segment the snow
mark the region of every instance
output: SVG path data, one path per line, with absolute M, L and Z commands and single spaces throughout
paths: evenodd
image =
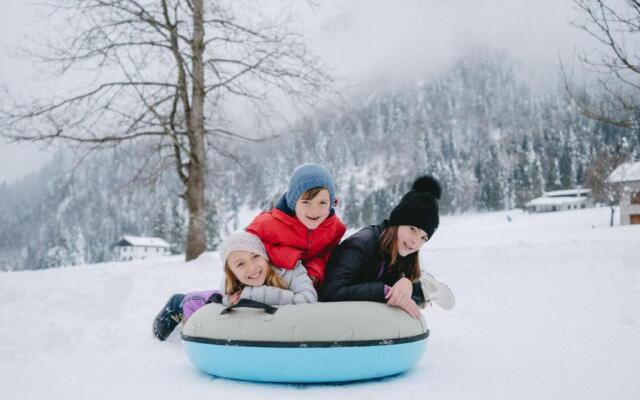
M 170 248 L 170 245 L 166 241 L 161 238 L 153 237 L 146 237 L 132 236 L 126 235 L 122 238 L 131 245 L 134 246 L 160 247 Z
M 591 189 L 568 189 L 566 190 L 558 190 L 554 191 L 544 192 L 544 197 L 560 197 L 571 196 L 576 197 L 589 194 L 592 192 Z
M 539 205 L 556 205 L 573 204 L 577 204 L 586 202 L 587 198 L 581 197 L 572 196 L 570 197 L 540 197 L 532 200 L 526 203 L 527 207 Z
M 1 399 L 212 399 L 384 398 L 483 399 L 640 399 L 640 289 L 640 225 L 608 227 L 610 209 L 596 208 L 542 214 L 527 214 L 517 211 L 444 217 L 437 233 L 421 255 L 429 271 L 452 287 L 457 296 L 457 307 L 450 313 L 431 306 L 424 312 L 431 330 L 427 354 L 412 371 L 396 377 L 358 383 L 334 385 L 285 385 L 239 382 L 207 376 L 196 370 L 186 357 L 177 334 L 165 342 L 156 341 L 151 332 L 151 322 L 171 293 L 219 287 L 221 275 L 218 253 L 208 253 L 187 264 L 178 256 L 159 259 L 111 263 L 36 271 L 0 273 L 0 395 Z
M 640 181 L 640 161 L 634 162 L 625 163 L 619 166 L 611 173 L 607 179 L 608 182 L 613 183 L 618 183 L 634 181 Z

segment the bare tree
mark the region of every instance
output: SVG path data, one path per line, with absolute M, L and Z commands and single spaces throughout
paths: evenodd
M 55 12 L 66 16 L 67 35 L 37 54 L 40 60 L 56 67 L 59 76 L 78 76 L 91 83 L 70 95 L 12 104 L 0 104 L 0 122 L 3 127 L 2 135 L 12 140 L 49 142 L 63 140 L 93 151 L 134 142 L 151 146 L 162 159 L 169 156 L 185 189 L 183 195 L 189 214 L 186 253 L 186 260 L 194 259 L 206 249 L 205 200 L 206 152 L 212 151 L 225 154 L 223 139 L 256 140 L 234 128 L 225 112 L 230 101 L 249 102 L 262 116 L 278 110 L 271 94 L 307 105 L 330 83 L 330 78 L 305 46 L 301 35 L 293 31 L 288 17 L 267 18 L 260 13 L 260 9 L 245 1 L 163 0 L 60 0 L 53 4 Z
M 635 0 L 573 0 L 584 19 L 572 24 L 585 32 L 593 38 L 596 46 L 593 51 L 578 56 L 579 61 L 584 70 L 596 77 L 599 94 L 590 96 L 589 90 L 577 88 L 571 78 L 573 73 L 562 67 L 562 77 L 571 103 L 585 116 L 610 124 L 625 128 L 638 129 L 640 125 L 640 54 L 639 50 L 640 36 L 640 2 Z M 603 96 L 605 101 L 594 101 L 595 96 Z
M 622 189 L 620 185 L 611 183 L 607 181 L 608 176 L 612 173 L 615 168 L 627 160 L 627 157 L 618 153 L 612 154 L 606 152 L 602 152 L 597 155 L 595 159 L 587 169 L 585 173 L 585 182 L 591 190 L 595 201 L 600 202 L 609 206 L 611 211 L 610 216 L 610 226 L 613 226 L 614 220 L 615 207 L 619 205 L 622 194 Z

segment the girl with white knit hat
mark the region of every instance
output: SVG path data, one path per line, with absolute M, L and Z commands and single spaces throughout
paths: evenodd
M 281 269 L 272 265 L 262 242 L 259 237 L 249 232 L 242 231 L 233 234 L 226 238 L 220 249 L 221 258 L 224 262 L 224 292 L 215 290 L 173 295 L 154 320 L 153 327 L 154 335 L 161 340 L 165 340 L 180 322 L 184 322 L 198 309 L 210 302 L 218 302 L 227 305 L 233 305 L 241 299 L 248 299 L 271 305 L 310 303 L 317 301 L 317 294 L 303 264 L 299 261 L 294 269 Z

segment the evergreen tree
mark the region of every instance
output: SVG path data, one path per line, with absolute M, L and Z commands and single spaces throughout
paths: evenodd
M 513 182 L 515 194 L 515 207 L 523 207 L 526 202 L 532 199 L 532 177 L 533 167 L 530 163 L 530 152 L 528 140 L 525 137 L 521 148 L 521 152 L 518 153 L 517 160 L 513 173 Z
M 549 166 L 547 171 L 545 191 L 549 191 L 558 190 L 562 189 L 562 185 L 560 175 L 558 158 L 552 157 L 549 161 Z
M 41 265 L 42 268 L 55 268 L 70 265 L 72 264 L 72 260 L 70 252 L 70 242 L 68 233 L 62 225 L 59 224 L 54 227 L 49 235 L 51 240 L 48 246 L 46 246 L 46 250 Z
M 214 202 L 207 199 L 206 225 L 207 237 L 207 250 L 211 251 L 217 249 L 221 241 L 220 228 L 220 222 L 218 216 L 217 210 Z
M 181 200 L 172 200 L 171 215 L 171 228 L 169 236 L 171 240 L 171 252 L 174 254 L 179 254 L 184 253 L 186 241 L 186 230 L 187 226 L 184 215 L 184 208 Z
M 361 221 L 362 225 L 369 225 L 377 223 L 376 213 L 375 206 L 375 197 L 373 193 L 371 193 L 366 196 L 364 200 L 360 211 L 361 217 Z
M 568 144 L 566 144 L 563 149 L 561 156 L 559 160 L 558 166 L 560 178 L 560 186 L 565 189 L 573 188 L 574 184 L 574 174 L 572 162 L 571 151 Z
M 394 194 L 392 190 L 388 190 L 388 188 L 378 190 L 373 193 L 374 211 L 373 213 L 374 217 L 374 221 L 371 223 L 379 223 L 388 217 L 392 206 L 393 208 L 394 203 L 392 200 L 394 196 L 392 195 Z
M 165 202 L 163 201 L 157 209 L 153 223 L 152 231 L 152 235 L 166 240 L 169 236 L 170 230 L 169 217 L 171 208 L 169 202 Z
M 66 246 L 62 244 L 58 244 L 48 248 L 44 257 L 41 264 L 42 268 L 55 268 L 70 265 L 68 253 Z
M 480 183 L 479 196 L 479 205 L 481 209 L 488 210 L 497 210 L 501 209 L 505 206 L 504 189 L 503 185 L 505 184 L 500 173 L 501 169 L 496 147 L 490 146 L 488 159 L 485 164 L 477 164 L 476 169 L 476 177 Z
M 68 236 L 67 242 L 68 250 L 68 257 L 67 261 L 65 265 L 80 265 L 85 264 L 86 256 L 85 257 L 86 248 L 86 244 L 84 236 L 80 227 L 74 224 L 69 230 L 67 234 Z
M 360 218 L 360 201 L 354 176 L 352 175 L 350 178 L 347 193 L 343 207 L 344 211 L 342 215 L 347 226 L 352 227 L 356 227 L 361 225 Z

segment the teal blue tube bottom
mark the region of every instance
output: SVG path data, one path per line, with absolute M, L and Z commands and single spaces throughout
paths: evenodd
M 231 379 L 264 382 L 301 383 L 343 382 L 377 378 L 399 374 L 412 368 L 421 358 L 426 350 L 427 338 L 406 343 L 353 346 L 346 345 L 325 347 L 266 347 L 201 343 L 187 340 L 183 340 L 188 357 L 197 368 L 208 374 Z

